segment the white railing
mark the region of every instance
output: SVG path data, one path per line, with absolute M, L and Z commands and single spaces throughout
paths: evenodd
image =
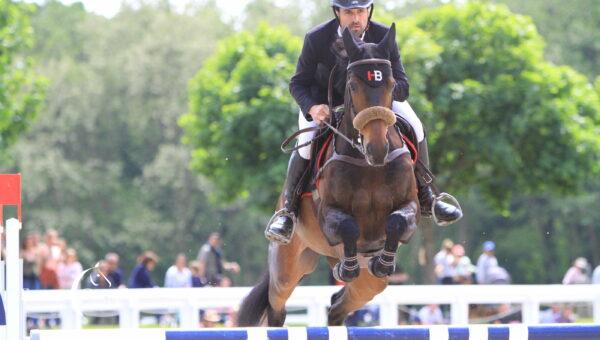
M 6 308 L 9 339 L 19 339 L 18 334 L 24 334 L 24 314 L 58 313 L 62 320 L 61 327 L 67 329 L 78 329 L 82 327 L 83 317 L 88 312 L 111 311 L 119 315 L 120 326 L 124 328 L 136 328 L 140 324 L 140 311 L 170 311 L 178 313 L 181 328 L 196 328 L 199 323 L 199 310 L 223 307 L 235 308 L 249 291 L 250 287 L 169 289 L 165 288 L 143 289 L 49 290 L 22 291 L 21 266 L 18 251 L 18 236 L 21 225 L 15 218 L 7 222 L 6 269 L 6 291 L 2 292 Z M 593 306 L 593 322 L 600 325 L 600 285 L 438 285 L 434 286 L 418 285 L 412 286 L 390 286 L 370 302 L 380 308 L 380 326 L 390 327 L 398 324 L 399 305 L 450 304 L 450 320 L 452 325 L 464 325 L 469 322 L 469 304 L 493 304 L 508 303 L 521 305 L 523 323 L 529 325 L 538 323 L 541 304 L 564 303 L 587 303 Z M 341 288 L 332 286 L 297 287 L 287 303 L 288 308 L 303 308 L 307 310 L 307 315 L 290 315 L 290 320 L 305 322 L 309 326 L 325 326 L 327 319 L 327 309 L 331 295 Z
M 48 290 L 26 291 L 22 294 L 25 313 L 37 313 L 52 312 L 59 313 L 62 320 L 62 327 L 66 329 L 78 329 L 82 327 L 83 316 L 86 312 L 111 311 L 118 313 L 120 326 L 124 328 L 139 327 L 140 311 L 159 310 L 179 313 L 181 328 L 196 328 L 199 323 L 199 310 L 224 307 L 235 307 L 249 291 L 249 287 L 232 288 L 195 288 L 179 289 L 165 288 L 143 289 L 67 290 Z M 521 304 L 523 323 L 530 325 L 539 323 L 540 304 L 565 303 L 588 303 L 593 305 L 593 323 L 600 323 L 600 285 L 594 285 L 438 285 L 434 286 L 422 285 L 414 286 L 391 286 L 373 299 L 372 304 L 380 307 L 380 326 L 392 327 L 398 324 L 398 305 L 421 305 L 433 303 L 450 305 L 451 324 L 464 325 L 468 323 L 469 304 L 493 304 L 508 303 Z M 308 326 L 325 326 L 327 322 L 327 309 L 331 295 L 341 288 L 332 286 L 304 286 L 296 289 L 288 301 L 287 308 L 304 308 L 308 311 L 304 319 Z

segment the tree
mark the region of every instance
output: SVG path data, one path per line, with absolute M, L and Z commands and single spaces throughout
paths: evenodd
M 216 52 L 205 64 L 190 83 L 189 96 L 189 111 L 181 117 L 180 123 L 185 132 L 184 142 L 193 147 L 192 167 L 208 177 L 216 184 L 222 198 L 229 200 L 252 197 L 252 202 L 264 208 L 273 206 L 284 178 L 287 156 L 280 151 L 279 144 L 296 126 L 297 108 L 287 90 L 288 81 L 293 73 L 301 42 L 282 28 L 274 29 L 262 24 L 254 34 L 241 32 L 221 42 Z
M 581 0 L 570 2 L 568 7 L 563 1 L 557 0 L 533 1 L 507 0 L 496 0 L 496 2 L 507 4 L 512 10 L 532 17 L 541 34 L 547 42 L 545 53 L 552 62 L 559 64 L 568 64 L 592 79 L 600 74 L 600 34 L 598 28 L 600 24 L 600 9 L 596 0 Z
M 239 205 L 212 205 L 207 198 L 213 190 L 213 185 L 203 177 L 191 171 L 189 166 L 191 150 L 180 143 L 181 132 L 176 119 L 186 109 L 186 84 L 213 49 L 218 39 L 230 32 L 212 7 L 182 14 L 151 5 L 123 9 L 116 17 L 109 19 L 84 12 L 80 5 L 65 6 L 54 1 L 41 6 L 32 20 L 38 40 L 33 53 L 41 62 L 38 69 L 50 80 L 47 104 L 30 131 L 13 148 L 14 164 L 1 164 L 6 171 L 19 170 L 28 184 L 24 186 L 25 212 L 25 232 L 40 231 L 55 227 L 76 250 L 83 265 L 91 267 L 110 250 L 121 254 L 123 268 L 128 271 L 142 251 L 151 249 L 161 257 L 154 277 L 158 283 L 178 252 L 185 252 L 191 260 L 211 231 L 220 231 L 223 235 L 226 256 L 234 257 L 233 249 L 257 255 L 237 259 L 244 269 L 234 281 L 249 284 L 261 273 L 265 254 L 254 250 L 264 243 L 262 219 Z M 47 41 L 54 41 L 62 47 L 57 49 Z
M 598 124 L 600 108 L 598 98 L 584 77 L 567 67 L 557 67 L 543 60 L 543 42 L 528 18 L 511 14 L 502 6 L 472 4 L 462 7 L 449 6 L 423 11 L 401 22 L 398 39 L 406 69 L 411 80 L 411 103 L 424 121 L 431 143 L 433 165 L 443 186 L 457 193 L 465 205 L 466 218 L 457 225 L 456 232 L 437 230 L 438 235 L 450 235 L 477 250 L 482 241 L 491 237 L 507 241 L 499 246 L 506 266 L 513 270 L 517 282 L 555 282 L 562 269 L 540 273 L 539 268 L 547 268 L 549 259 L 560 258 L 561 265 L 573 259 L 556 245 L 577 242 L 571 228 L 557 221 L 568 221 L 571 215 L 556 205 L 565 204 L 564 196 L 572 196 L 578 189 L 595 185 L 587 179 L 597 178 L 599 153 Z M 525 256 L 516 244 L 528 239 L 530 249 L 553 249 L 537 257 Z M 423 243 L 429 255 L 433 253 L 434 240 L 425 232 Z M 505 217 L 484 212 L 487 203 L 495 206 Z M 588 233 L 595 228 L 582 220 L 576 228 Z M 556 200 L 538 200 L 539 195 L 553 194 Z M 587 202 L 583 196 L 571 198 L 566 202 Z M 548 220 L 538 218 L 543 210 Z M 549 238 L 546 233 L 549 228 L 554 231 Z M 514 215 L 509 221 L 506 216 L 510 213 Z M 592 254 L 588 248 L 581 253 Z
M 473 3 L 462 7 L 446 6 L 422 12 L 400 24 L 403 29 L 399 39 L 409 76 L 415 74 L 424 81 L 417 83 L 417 102 L 427 104 L 416 109 L 423 114 L 433 148 L 432 159 L 436 160 L 434 167 L 444 183 L 456 192 L 471 187 L 478 187 L 490 203 L 500 208 L 507 206 L 513 193 L 556 192 L 560 194 L 572 194 L 599 171 L 600 141 L 597 137 L 600 118 L 600 101 L 585 77 L 565 66 L 554 66 L 543 59 L 543 42 L 529 18 L 512 14 L 506 7 Z M 423 61 L 413 33 L 418 36 L 424 33 L 435 43 L 438 53 L 432 49 L 428 59 Z
M 40 109 L 44 98 L 45 80 L 35 73 L 32 59 L 24 55 L 32 45 L 33 41 L 32 29 L 29 20 L 29 16 L 32 12 L 31 6 L 9 0 L 0 0 L 0 156 L 4 156 L 7 148 L 16 142 L 17 138 L 28 128 Z

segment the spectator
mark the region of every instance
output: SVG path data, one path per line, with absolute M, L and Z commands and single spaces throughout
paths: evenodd
M 204 281 L 202 279 L 203 275 L 203 271 L 201 263 L 198 261 L 192 261 L 189 263 L 189 267 L 191 271 L 192 275 L 192 287 L 204 287 L 205 285 Z
M 435 272 L 439 283 L 444 284 L 452 284 L 454 275 L 452 265 L 451 267 L 452 257 L 451 250 L 454 245 L 453 241 L 449 239 L 445 239 L 442 243 L 442 247 L 440 251 L 434 256 Z
M 562 282 L 564 284 L 585 284 L 590 282 L 587 272 L 588 272 L 588 263 L 586 259 L 581 256 L 574 261 L 572 266 L 568 270 L 565 275 Z
M 556 304 L 552 304 L 550 307 L 540 312 L 540 323 L 557 323 L 560 318 L 561 318 L 562 311 L 560 305 Z
M 482 284 L 490 284 L 491 280 L 489 274 L 490 269 L 498 266 L 497 259 L 495 255 L 495 243 L 492 241 L 485 241 L 483 244 L 483 252 L 478 259 L 477 264 L 476 275 L 477 283 Z
M 475 270 L 469 257 L 465 255 L 464 247 L 460 244 L 455 244 L 452 248 L 452 253 L 453 259 L 451 264 L 454 271 L 453 282 L 459 284 L 472 284 L 472 275 Z
M 61 244 L 58 232 L 53 229 L 48 229 L 44 237 L 45 243 L 40 243 L 38 249 L 41 263 L 39 275 L 40 285 L 42 289 L 58 289 L 59 285 L 57 273 L 57 268 L 58 264 L 61 260 L 62 254 Z
M 172 288 L 184 288 L 192 286 L 192 274 L 190 270 L 186 266 L 187 261 L 186 256 L 182 253 L 177 255 L 175 262 L 167 271 L 165 275 L 165 287 Z
M 155 268 L 157 261 L 157 257 L 154 252 L 150 251 L 145 251 L 139 258 L 139 262 L 132 271 L 129 281 L 129 288 L 151 288 L 156 287 L 149 273 Z
M 57 266 L 56 261 L 49 257 L 42 257 L 41 260 L 40 274 L 39 277 L 41 289 L 59 289 L 59 284 L 57 275 L 56 266 Z
M 45 239 L 45 243 L 40 244 L 40 255 L 46 258 L 49 258 L 53 260 L 57 263 L 61 259 L 62 253 L 62 244 L 59 235 L 57 231 L 53 229 L 46 230 Z
M 113 282 L 109 281 L 108 276 L 110 269 L 110 265 L 105 260 L 101 260 L 96 266 L 92 272 L 87 280 L 86 279 L 85 287 L 91 289 L 107 289 L 113 287 Z
M 509 284 L 511 283 L 511 279 L 510 275 L 505 268 L 499 266 L 495 266 L 490 268 L 487 273 L 487 280 L 488 278 L 490 284 Z
M 60 289 L 70 289 L 73 285 L 74 281 L 79 277 L 82 272 L 82 266 L 77 259 L 77 254 L 75 250 L 71 248 L 66 250 L 66 257 L 64 262 L 60 262 L 57 266 L 57 275 Z
M 23 288 L 31 290 L 40 289 L 39 270 L 40 272 L 40 258 L 36 235 L 32 234 L 28 234 L 22 244 L 21 249 L 21 257 L 23 260 Z
M 202 319 L 202 326 L 206 328 L 213 328 L 217 327 L 217 324 L 221 322 L 221 318 L 218 312 L 214 310 L 210 309 L 205 311 L 203 316 Z
M 204 244 L 199 251 L 197 259 L 201 264 L 204 269 L 205 281 L 208 285 L 215 286 L 220 286 L 223 275 L 225 270 L 237 273 L 241 270 L 239 266 L 236 262 L 228 262 L 223 259 L 221 248 L 221 241 L 219 233 L 214 232 L 209 237 L 207 243 Z
M 576 321 L 576 319 L 572 307 L 568 305 L 565 305 L 562 309 L 561 313 L 555 321 L 557 323 L 572 323 Z
M 124 287 L 122 270 L 119 267 L 119 261 L 120 259 L 118 254 L 112 252 L 106 254 L 104 262 L 106 262 L 108 272 L 106 276 L 110 283 L 110 288 L 120 288 Z
M 595 284 L 600 284 L 600 265 L 599 265 L 594 269 L 592 277 L 592 283 Z
M 440 309 L 438 304 L 430 304 L 421 308 L 418 313 L 419 320 L 422 325 L 427 325 L 444 324 L 444 321 L 441 309 Z

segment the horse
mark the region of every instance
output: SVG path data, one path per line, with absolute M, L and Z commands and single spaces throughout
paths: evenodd
M 328 325 L 342 325 L 348 314 L 358 309 L 387 287 L 387 277 L 394 272 L 398 244 L 408 242 L 416 229 L 420 213 L 412 159 L 399 131 L 395 126 L 396 118 L 391 110 L 394 81 L 389 60 L 389 50 L 395 38 L 395 24 L 378 44 L 358 42 L 346 27 L 341 37 L 347 56 L 345 69 L 344 113 L 337 128 L 330 126 L 337 133 L 325 152 L 327 161 L 320 170 L 317 202 L 308 196 L 302 199 L 295 229 L 296 234 L 287 246 L 270 242 L 268 253 L 268 270 L 259 282 L 242 301 L 238 315 L 238 327 L 258 326 L 266 322 L 268 326 L 283 326 L 286 316 L 285 303 L 302 278 L 315 270 L 320 255 L 327 257 L 335 278 L 346 282 L 345 286 L 332 296 L 328 316 Z M 279 197 L 279 208 L 283 203 L 283 197 Z M 337 68 L 342 63 L 338 59 Z

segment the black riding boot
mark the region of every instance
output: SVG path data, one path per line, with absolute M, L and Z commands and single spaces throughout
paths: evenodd
M 418 195 L 421 211 L 421 215 L 424 216 L 430 217 L 432 213 L 432 206 L 435 196 L 434 192 L 428 183 L 417 175 Z M 458 208 L 452 205 L 439 200 L 437 200 L 434 208 L 437 219 L 446 225 L 456 221 L 462 217 L 462 211 Z M 429 158 L 428 154 L 427 139 L 422 139 L 424 140 L 418 143 L 418 152 L 419 158 L 424 165 L 429 169 Z
M 299 197 L 298 189 L 302 185 L 301 181 L 308 165 L 309 161 L 302 158 L 296 150 L 291 155 L 288 166 L 284 192 L 285 201 L 282 209 L 276 212 L 270 220 L 265 232 L 265 236 L 268 240 L 284 244 L 289 243 L 293 234 L 294 228 L 294 219 L 297 215 L 298 209 Z

